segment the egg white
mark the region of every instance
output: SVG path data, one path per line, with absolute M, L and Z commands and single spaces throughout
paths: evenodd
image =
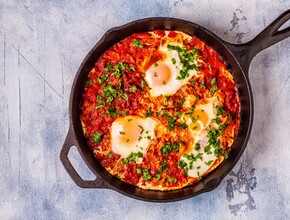
M 150 89 L 149 90 L 150 94 L 152 97 L 156 97 L 162 95 L 168 96 L 174 94 L 184 85 L 197 73 L 196 70 L 189 70 L 189 76 L 184 79 L 180 80 L 177 80 L 177 78 L 180 74 L 180 70 L 182 69 L 182 65 L 177 51 L 175 50 L 169 50 L 166 45 L 164 45 L 159 47 L 159 52 L 160 50 L 163 54 L 167 54 L 165 59 L 154 64 L 147 70 L 146 74 L 145 79 Z M 154 83 L 154 77 L 159 77 L 157 72 L 155 71 L 156 67 L 156 65 L 164 65 L 168 67 L 169 69 L 170 75 L 171 73 L 169 80 L 160 85 Z M 175 44 L 176 46 L 180 46 L 181 47 L 183 45 L 179 45 Z M 176 61 L 175 62 L 174 64 L 172 60 Z M 169 45 L 175 45 L 173 44 L 169 43 L 171 44 Z
M 204 140 L 197 142 L 200 144 L 200 148 L 199 150 L 195 150 L 193 149 L 191 153 L 195 156 L 199 154 L 203 155 L 202 156 L 202 158 L 198 158 L 193 164 L 193 165 L 192 169 L 189 169 L 188 172 L 188 176 L 195 178 L 197 178 L 201 176 L 209 170 L 209 169 L 217 158 L 214 153 L 215 152 L 211 152 L 211 154 L 206 153 L 204 150 L 207 144 L 208 139 L 202 139 Z M 188 165 L 190 161 L 183 155 L 180 159 L 184 160 Z M 212 161 L 212 163 L 208 164 L 209 161 Z
M 217 117 L 216 113 L 215 108 L 218 102 L 215 98 L 210 98 L 212 99 L 208 99 L 206 104 L 196 105 L 195 110 L 203 111 L 207 115 L 208 119 L 205 124 L 200 120 L 198 120 L 194 123 L 198 123 L 200 125 L 200 129 L 198 130 L 191 128 L 192 121 L 189 117 L 186 123 L 187 123 L 190 134 L 194 140 L 193 149 L 187 154 L 191 154 L 191 153 L 195 156 L 201 154 L 203 158 L 198 158 L 193 164 L 193 168 L 188 170 L 188 176 L 196 178 L 201 176 L 207 172 L 217 158 L 212 151 L 210 155 L 204 151 L 205 148 L 208 144 L 208 133 L 211 128 L 216 127 L 215 123 L 211 120 Z M 181 155 L 181 159 L 188 164 L 190 162 L 185 155 Z M 198 143 L 200 145 L 200 149 L 196 150 L 194 145 Z M 208 163 L 209 161 L 213 161 L 212 163 Z
M 136 116 L 126 116 L 121 118 L 116 119 L 112 124 L 111 129 L 111 139 L 112 151 L 117 154 L 124 158 L 128 157 L 131 153 L 136 153 L 140 152 L 143 154 L 145 154 L 151 142 L 154 137 L 154 129 L 157 124 L 155 120 L 149 117 L 148 118 L 144 118 Z

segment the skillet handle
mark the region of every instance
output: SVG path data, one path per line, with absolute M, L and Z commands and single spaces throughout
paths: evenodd
M 247 75 L 249 67 L 251 61 L 257 53 L 289 37 L 290 35 L 290 27 L 284 28 L 283 30 L 279 30 L 280 27 L 287 22 L 290 18 L 290 10 L 287 10 L 277 18 L 262 31 L 252 40 L 244 44 L 234 45 L 236 44 L 225 43 L 234 54 L 241 64 L 243 70 Z
M 77 142 L 72 128 L 70 127 L 66 138 L 60 153 L 60 159 L 63 165 L 68 173 L 72 179 L 76 184 L 77 185 L 82 188 L 111 188 L 108 183 L 103 180 L 100 176 L 95 174 L 96 178 L 95 180 L 83 180 L 77 172 L 70 161 L 68 157 L 68 154 L 72 146 L 77 146 Z

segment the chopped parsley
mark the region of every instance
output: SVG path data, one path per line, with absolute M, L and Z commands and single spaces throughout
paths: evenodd
M 170 176 L 169 181 L 175 183 L 177 182 L 177 179 L 173 177 L 171 177 Z
M 155 177 L 157 182 L 158 181 L 161 179 L 161 173 L 157 173 Z
M 109 63 L 107 63 L 105 68 L 104 69 L 105 72 L 108 72 L 114 69 L 114 68 L 113 64 Z
M 127 94 L 122 91 L 124 90 L 119 90 L 119 92 L 120 96 L 122 96 L 127 102 L 128 100 L 128 95 Z
M 96 104 L 95 109 L 99 109 L 104 107 L 104 105 L 100 104 L 98 105 L 97 106 Z
M 90 80 L 87 80 L 86 84 L 87 82 L 87 84 L 92 86 L 93 84 L 93 83 L 92 79 L 88 79 Z
M 181 159 L 178 163 L 178 167 L 181 169 L 187 167 L 188 164 L 183 160 Z
M 168 170 L 166 169 L 168 166 L 167 162 L 162 160 L 160 163 L 161 166 L 156 173 L 156 176 L 155 177 L 158 182 L 161 178 L 161 175 L 164 170 L 166 174 L 167 172 L 168 174 Z
M 131 152 L 129 156 L 126 158 L 133 162 L 136 161 L 137 158 L 142 158 L 143 157 L 143 153 L 141 152 L 136 152 L 138 153 Z
M 206 145 L 204 149 L 205 153 L 208 153 L 210 151 L 211 147 L 211 145 Z
M 143 88 L 148 84 L 143 80 L 142 80 L 141 85 L 142 89 Z
M 129 67 L 129 70 L 136 71 L 135 67 L 132 65 Z
M 201 145 L 198 143 L 196 143 L 195 146 L 196 147 L 193 149 L 198 150 L 201 148 Z
M 222 149 L 221 148 L 221 144 L 220 139 L 217 138 L 221 135 L 221 132 L 219 130 L 212 128 L 209 131 L 207 136 L 209 137 L 208 143 L 209 144 L 205 146 L 204 150 L 206 154 L 212 154 L 212 151 L 210 150 L 214 150 L 214 153 L 217 158 L 220 154 Z
M 163 156 L 167 157 L 170 153 L 170 152 L 175 151 L 179 151 L 179 144 L 178 142 L 174 142 L 172 145 L 170 142 L 166 142 L 161 148 L 160 150 Z
M 133 46 L 137 48 L 143 48 L 143 46 L 138 39 L 134 38 L 133 41 Z
M 141 135 L 144 131 L 144 128 L 140 125 L 137 126 L 141 129 L 140 133 Z
M 172 64 L 176 64 L 176 59 L 174 58 L 171 59 L 172 63 Z
M 103 98 L 99 93 L 97 96 L 97 100 L 100 104 L 102 102 Z
M 200 89 L 205 89 L 206 88 L 203 80 L 200 85 Z
M 220 118 L 216 118 L 212 119 L 212 122 L 216 123 L 218 126 L 220 124 L 221 120 Z
M 216 82 L 216 78 L 214 76 L 210 81 L 211 85 L 214 85 Z
M 121 72 L 125 70 L 127 65 L 127 64 L 123 62 L 119 62 L 116 66 L 115 69 L 115 73 L 114 71 L 113 76 L 117 76 L 115 77 L 119 78 L 121 77 Z
M 127 114 L 126 110 L 117 110 L 116 113 L 118 114 L 122 114 L 120 115 L 126 116 Z
M 152 111 L 150 109 L 146 111 L 145 115 L 146 119 L 147 117 L 151 117 L 152 115 Z
M 110 117 L 116 117 L 117 115 L 116 109 L 115 106 L 111 106 L 107 109 L 107 113 L 108 113 Z
M 113 156 L 112 152 L 111 151 L 105 156 L 108 158 L 112 158 Z
M 198 117 L 193 117 L 191 113 L 189 116 L 191 120 L 193 123 L 198 121 Z
M 169 127 L 169 131 L 171 131 L 176 127 L 175 123 L 176 121 L 176 117 L 170 116 L 168 117 L 167 118 L 168 125 Z
M 121 162 L 123 165 L 127 165 L 129 162 L 130 161 L 126 158 L 122 158 Z
M 217 81 L 215 77 L 214 77 L 210 80 L 210 84 L 213 86 L 210 88 L 210 92 L 213 94 L 220 88 L 216 85 L 214 85 L 216 82 Z
M 221 153 L 224 157 L 226 160 L 228 157 L 228 153 L 225 149 L 221 149 Z
M 232 120 L 232 116 L 228 111 L 226 114 L 229 118 L 231 120 Z
M 137 89 L 135 85 L 129 88 L 129 92 L 135 92 Z
M 216 110 L 217 116 L 219 116 L 223 114 L 224 112 L 224 108 L 221 106 L 216 106 Z
M 150 180 L 152 178 L 150 173 L 149 169 L 145 169 L 137 168 L 136 170 L 137 174 L 142 175 L 143 175 L 143 180 L 146 181 Z
M 149 140 L 151 140 L 151 136 L 149 136 L 145 137 Z
M 219 128 L 220 131 L 224 131 L 225 129 L 228 125 L 226 124 L 222 124 L 224 125 L 220 125 Z
M 175 142 L 171 145 L 172 149 L 172 150 L 177 151 L 179 151 L 179 144 L 176 142 Z
M 208 166 L 210 166 L 213 162 L 213 160 L 210 160 L 206 162 L 203 162 Z
M 166 169 L 168 166 L 167 162 L 163 161 L 161 161 L 161 169 L 162 171 Z
M 137 162 L 136 161 L 137 158 L 141 158 L 143 157 L 143 153 L 141 152 L 136 152 L 138 153 L 132 152 L 131 152 L 127 158 L 122 158 L 121 163 L 124 165 L 131 163 Z M 129 139 L 128 140 L 129 142 Z
M 109 77 L 108 74 L 102 74 L 97 80 L 99 84 L 103 84 L 108 78 Z
M 185 129 L 189 128 L 187 127 L 189 126 L 185 123 L 181 123 L 180 126 L 180 128 Z
M 208 133 L 209 141 L 211 143 L 215 142 L 218 136 L 219 137 L 221 135 L 220 131 L 217 130 L 213 128 L 211 128 Z
M 160 114 L 163 116 L 168 116 L 168 114 L 165 110 L 161 110 Z
M 163 156 L 168 156 L 171 151 L 171 146 L 170 142 L 166 142 L 161 148 L 162 149 L 160 149 Z
M 177 112 L 176 118 L 177 117 L 179 119 L 182 117 L 183 113 L 184 112 Z
M 105 85 L 103 91 L 103 93 L 106 97 L 107 98 L 106 103 L 111 103 L 117 96 L 117 91 L 112 85 L 108 84 L 109 85 Z
M 191 82 L 190 80 L 190 85 L 194 86 L 196 84 L 196 80 L 192 80 Z
M 213 94 L 219 89 L 218 86 L 212 86 L 214 87 L 210 88 L 210 92 Z
M 144 181 L 147 181 L 151 179 L 151 177 L 150 173 L 148 169 L 144 169 L 142 170 L 143 176 Z
M 97 144 L 99 144 L 100 143 L 102 138 L 102 134 L 98 132 L 97 132 L 92 136 L 92 140 Z
M 202 155 L 202 153 L 200 153 L 195 156 L 194 155 L 193 153 L 189 154 L 185 154 L 183 155 L 189 162 L 188 167 L 186 168 L 191 169 L 193 168 L 193 163 L 197 161 L 197 159 L 203 160 Z
M 189 77 L 189 71 L 192 70 L 198 70 L 198 65 L 197 67 L 196 62 L 198 58 L 197 54 L 198 52 L 198 48 L 196 47 L 191 50 L 192 51 L 187 50 L 187 48 L 169 44 L 167 47 L 169 51 L 172 50 L 176 50 L 178 53 L 180 59 L 181 67 L 182 67 L 176 79 L 178 80 L 182 80 L 188 77 Z M 176 62 L 176 61 L 173 57 L 172 62 L 174 65 Z

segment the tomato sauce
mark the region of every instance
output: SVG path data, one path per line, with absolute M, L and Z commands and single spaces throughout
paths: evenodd
M 188 177 L 184 169 L 180 168 L 178 164 L 180 157 L 179 151 L 172 150 L 166 157 L 161 152 L 160 147 L 155 149 L 149 148 L 148 152 L 144 155 L 140 164 L 133 161 L 127 161 L 121 158 L 121 156 L 113 152 L 110 145 L 112 123 L 118 118 L 127 115 L 137 115 L 148 110 L 148 104 L 156 104 L 154 103 L 140 104 L 153 101 L 149 98 L 145 98 L 144 94 L 148 94 L 149 88 L 144 78 L 144 74 L 148 68 L 158 61 L 164 59 L 163 55 L 157 50 L 163 43 L 166 36 L 173 39 L 178 38 L 180 34 L 175 31 L 166 32 L 162 30 L 156 30 L 152 32 L 140 33 L 134 34 L 117 43 L 108 50 L 98 59 L 93 68 L 88 75 L 88 81 L 85 86 L 81 106 L 81 120 L 83 124 L 84 133 L 88 141 L 88 145 L 94 150 L 96 157 L 107 170 L 129 184 L 141 186 L 145 187 L 148 183 L 152 186 L 162 186 L 162 189 L 169 190 L 182 187 L 187 184 L 196 182 L 198 179 Z M 183 109 L 183 98 L 186 93 L 190 93 L 196 97 L 196 103 L 203 99 L 218 95 L 225 112 L 229 113 L 226 117 L 227 126 L 223 135 L 222 144 L 221 148 L 229 150 L 231 142 L 233 138 L 232 133 L 236 134 L 239 123 L 240 104 L 237 89 L 234 81 L 225 75 L 223 71 L 227 71 L 226 64 L 217 52 L 198 38 L 193 36 L 190 40 L 185 39 L 184 44 L 187 50 L 198 49 L 197 55 L 199 56 L 198 71 L 199 77 L 194 76 L 192 80 L 180 90 L 176 94 L 172 95 L 167 108 L 163 107 L 168 112 L 173 114 Z M 153 114 L 162 124 L 167 124 L 167 118 L 161 115 Z M 217 91 L 212 91 L 214 85 Z M 185 148 L 193 148 L 190 146 L 185 146 Z

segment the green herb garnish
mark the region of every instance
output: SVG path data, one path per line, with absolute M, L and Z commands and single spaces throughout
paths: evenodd
M 218 86 L 212 86 L 214 87 L 210 88 L 210 92 L 213 94 L 219 89 Z
M 129 92 L 135 92 L 137 89 L 135 85 L 129 88 Z
M 114 69 L 114 68 L 113 64 L 109 63 L 107 63 L 105 68 L 104 69 L 105 72 L 108 72 Z
M 140 42 L 140 41 L 134 38 L 133 41 L 133 46 L 137 48 L 143 48 L 143 46 Z
M 99 144 L 100 143 L 102 138 L 102 134 L 98 132 L 97 132 L 92 136 L 92 140 L 97 144 Z
M 180 128 L 185 129 L 189 128 L 187 127 L 189 126 L 185 123 L 181 123 L 180 126 Z
M 102 74 L 97 80 L 99 84 L 103 84 L 108 78 L 108 75 L 106 74 Z
M 171 131 L 176 127 L 175 123 L 176 121 L 176 117 L 170 116 L 168 117 L 167 118 L 168 125 L 169 127 L 169 131 Z
M 171 151 L 171 146 L 170 142 L 166 142 L 161 148 L 160 150 L 163 156 L 168 156 Z
M 216 78 L 214 76 L 210 81 L 211 85 L 214 85 L 216 82 Z
M 221 106 L 216 106 L 216 110 L 217 116 L 219 116 L 223 114 L 224 112 L 224 108 Z

